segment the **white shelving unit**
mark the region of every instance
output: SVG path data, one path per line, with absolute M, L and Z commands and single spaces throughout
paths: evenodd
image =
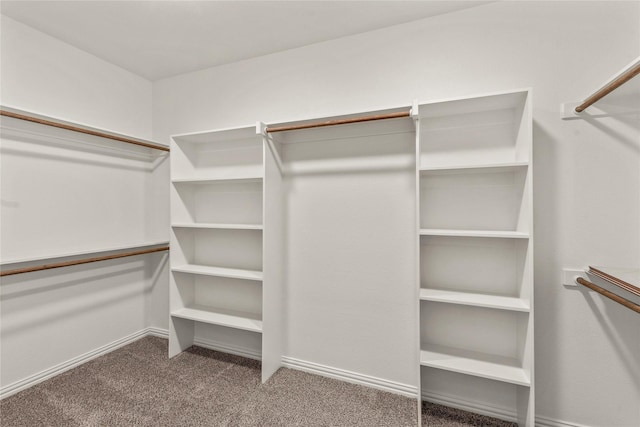
M 432 102 L 418 105 L 412 113 L 416 123 L 418 163 L 416 169 L 418 188 L 419 289 L 420 335 L 420 398 L 428 400 L 433 396 L 451 394 L 472 400 L 479 397 L 501 403 L 512 402 L 514 407 L 504 409 L 522 426 L 534 426 L 534 401 L 532 185 L 532 136 L 531 91 L 523 90 L 470 98 Z M 437 388 L 447 383 L 465 385 L 454 389 Z M 497 381 L 505 386 L 486 387 L 486 381 Z M 442 380 L 443 375 L 457 375 L 450 381 Z
M 179 354 L 210 328 L 228 339 L 235 334 L 259 334 L 264 381 L 281 365 L 284 335 L 304 333 L 305 337 L 324 337 L 316 344 L 293 342 L 301 354 L 322 353 L 326 361 L 336 356 L 325 350 L 336 336 L 326 336 L 327 324 L 342 332 L 335 345 L 355 344 L 349 351 L 362 353 L 362 365 L 374 370 L 379 360 L 368 357 L 380 344 L 365 349 L 355 338 L 361 331 L 355 325 L 365 317 L 371 330 L 392 331 L 383 338 L 387 344 L 397 348 L 417 340 L 411 360 L 420 376 L 418 383 L 419 402 L 447 396 L 498 408 L 502 417 L 516 419 L 521 426 L 534 426 L 533 305 L 532 145 L 531 93 L 528 89 L 476 97 L 414 104 L 409 118 L 404 107 L 375 111 L 373 115 L 402 113 L 402 118 L 300 129 L 316 120 L 280 124 L 297 129 L 269 133 L 263 125 L 175 136 L 172 145 L 172 224 L 170 357 Z M 409 339 L 397 333 L 405 324 L 370 310 L 390 303 L 415 307 L 416 329 Z M 317 289 L 331 289 L 332 298 L 316 303 Z M 286 328 L 284 314 L 295 317 L 298 324 Z M 324 121 L 356 118 L 363 113 L 329 118 Z M 336 325 L 334 310 L 343 313 L 341 325 Z M 297 305 L 282 306 L 293 293 Z M 353 302 L 355 294 L 366 295 L 361 304 Z M 414 220 L 415 230 L 405 225 Z M 240 347 L 232 342 L 223 348 Z M 389 283 L 406 284 L 394 288 Z M 412 348 L 398 352 L 406 355 Z
M 265 252 L 264 225 L 264 199 L 265 154 L 265 147 L 259 126 L 243 127 L 180 135 L 172 137 L 171 240 L 170 323 L 169 357 L 174 357 L 192 345 L 199 336 L 215 337 L 214 341 L 222 344 L 221 348 L 247 348 L 254 353 L 262 355 L 264 380 L 280 366 L 280 347 L 268 346 L 266 351 L 263 329 L 269 330 L 270 318 L 265 321 L 263 258 Z M 272 318 L 279 316 L 280 307 L 271 302 Z M 248 348 L 257 341 L 261 348 Z M 259 338 L 246 336 L 250 334 L 258 334 Z

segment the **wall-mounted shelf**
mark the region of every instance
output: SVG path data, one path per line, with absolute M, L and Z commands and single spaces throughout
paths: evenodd
M 513 231 L 489 230 L 467 230 L 445 229 L 420 229 L 419 233 L 422 236 L 437 236 L 460 237 L 473 237 L 496 238 L 519 239 L 527 239 L 530 237 L 528 233 Z
M 569 102 L 561 105 L 561 119 L 576 119 L 602 117 L 614 115 L 627 114 L 638 114 L 638 110 L 637 101 L 630 97 L 633 103 L 627 106 L 623 105 L 606 105 L 605 109 L 598 108 L 597 102 L 614 91 L 623 91 L 619 88 L 640 74 L 640 57 L 637 57 L 621 70 L 606 81 L 595 91 L 582 102 Z
M 181 265 L 170 268 L 172 271 L 176 272 L 199 275 L 221 277 L 248 280 L 261 281 L 263 277 L 262 271 L 259 271 L 208 266 L 191 264 L 186 265 Z
M 521 161 L 519 162 L 512 162 L 496 163 L 480 164 L 476 163 L 466 164 L 454 164 L 447 166 L 440 166 L 424 167 L 420 169 L 421 174 L 436 173 L 445 173 L 449 172 L 451 173 L 469 171 L 501 172 L 502 171 L 515 171 L 529 166 L 529 161 Z
M 430 289 L 421 288 L 420 293 L 420 299 L 424 301 L 429 301 L 456 304 L 515 311 L 526 312 L 530 312 L 530 305 L 528 301 L 520 298 L 500 296 L 501 295 L 490 295 L 467 292 L 454 291 L 450 290 Z
M 250 183 L 261 182 L 262 178 L 261 176 L 243 175 L 238 175 L 234 176 L 214 177 L 192 178 L 176 178 L 172 179 L 172 183 L 177 184 L 210 184 L 239 182 Z
M 516 359 L 491 355 L 442 346 L 424 346 L 420 353 L 420 364 L 422 366 L 446 370 L 514 384 L 529 387 L 531 383 L 530 379 L 525 370 L 520 367 Z
M 155 142 L 118 133 L 56 118 L 8 106 L 0 106 L 0 114 L 3 118 L 2 128 L 37 134 L 37 126 L 46 126 L 52 129 L 50 137 L 62 139 L 73 140 L 95 146 L 103 146 L 110 143 L 116 142 L 128 144 L 120 148 L 126 147 L 139 153 L 151 156 L 171 151 L 168 146 Z M 8 120 L 18 121 L 15 126 L 10 125 Z M 77 138 L 78 133 L 83 138 Z
M 253 332 L 262 333 L 262 321 L 256 314 L 217 308 L 212 308 L 200 305 L 194 305 L 179 309 L 171 313 L 171 316 L 179 318 L 191 320 L 208 324 L 216 325 Z
M 245 224 L 223 223 L 175 223 L 171 225 L 174 228 L 185 228 L 208 229 L 226 229 L 249 230 L 262 230 L 263 226 L 259 224 Z

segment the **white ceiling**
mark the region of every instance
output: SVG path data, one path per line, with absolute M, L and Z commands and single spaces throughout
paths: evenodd
M 483 4 L 487 1 L 12 1 L 2 0 L 0 4 L 0 11 L 5 15 L 152 81 L 197 70 L 403 23 Z

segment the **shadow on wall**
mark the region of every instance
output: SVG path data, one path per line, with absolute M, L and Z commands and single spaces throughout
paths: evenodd
M 613 93 L 594 104 L 592 108 L 595 112 L 590 115 L 590 110 L 586 109 L 584 114 L 580 116 L 585 121 L 614 140 L 623 144 L 631 149 L 636 153 L 640 154 L 640 136 L 637 135 L 627 136 L 613 129 L 619 126 L 608 126 L 603 118 L 609 118 L 614 121 L 636 132 L 640 132 L 640 78 L 636 78 L 637 81 L 630 82 L 631 87 L 621 93 Z
M 2 292 L 0 296 L 0 303 L 2 307 L 2 333 L 4 337 L 65 319 L 100 310 L 141 296 L 149 291 L 148 287 L 154 285 L 169 257 L 165 254 L 159 254 L 151 259 L 119 259 L 15 275 L 2 277 Z

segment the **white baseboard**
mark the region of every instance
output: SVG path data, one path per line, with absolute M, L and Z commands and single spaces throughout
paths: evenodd
M 488 405 L 484 402 L 478 402 L 469 400 L 461 399 L 457 396 L 422 390 L 422 399 L 425 401 L 450 407 L 478 414 L 492 417 L 511 422 L 517 422 L 517 414 L 512 408 L 508 408 Z
M 146 329 L 146 336 L 153 336 L 161 338 L 168 339 L 169 335 L 168 329 L 164 329 L 155 327 L 149 327 L 147 328 Z
M 194 345 L 205 348 L 213 350 L 236 355 L 256 360 L 262 360 L 261 351 L 256 350 L 244 347 L 235 346 L 225 343 L 217 341 L 195 337 L 194 341 Z
M 536 416 L 536 420 L 535 423 L 536 427 L 590 427 L 583 424 L 578 424 L 550 418 L 540 416 Z
M 168 331 L 164 329 L 149 327 L 139 331 L 100 347 L 30 376 L 1 388 L 0 389 L 0 400 L 10 396 L 69 370 L 98 357 L 150 335 L 164 338 L 168 338 Z
M 154 327 L 148 327 L 139 331 L 35 374 L 21 380 L 0 388 L 0 400 L 10 396 L 69 370 L 89 361 L 147 336 L 153 336 L 168 339 L 168 330 Z M 282 366 L 306 372 L 405 396 L 415 398 L 417 394 L 416 387 L 354 372 L 327 366 L 290 357 L 282 356 Z M 489 406 L 484 403 L 462 400 L 458 397 L 454 396 L 423 391 L 422 398 L 426 401 L 509 421 L 513 422 L 517 421 L 515 412 L 507 408 Z M 232 354 L 257 360 L 261 360 L 261 353 L 253 349 L 239 347 L 216 341 L 196 338 L 194 344 L 201 347 Z M 536 416 L 536 427 L 590 427 L 585 425 L 567 422 L 546 417 Z
M 351 383 L 365 386 L 384 391 L 409 397 L 415 398 L 417 394 L 417 388 L 406 384 L 387 380 L 354 372 L 327 366 L 294 358 L 282 356 L 282 366 L 289 368 L 298 370 Z

